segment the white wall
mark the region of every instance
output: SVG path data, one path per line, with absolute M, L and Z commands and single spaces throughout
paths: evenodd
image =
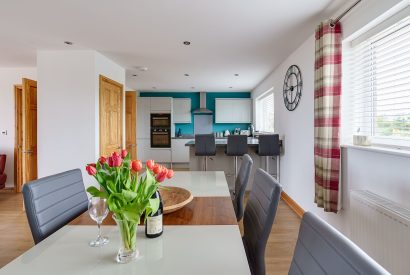
M 36 68 L 0 68 L 0 147 L 0 154 L 7 154 L 6 170 L 7 178 L 6 186 L 10 187 L 14 186 L 14 150 L 15 128 L 15 115 L 14 84 L 22 84 L 22 78 L 27 78 L 35 80 L 37 79 L 37 72 Z M 1 134 L 1 133 L 7 129 L 7 135 Z
M 350 189 L 367 189 L 407 206 L 410 207 L 410 201 L 406 200 L 410 195 L 410 168 L 410 158 L 403 157 L 354 149 L 342 149 L 342 160 L 343 210 L 338 214 L 326 213 L 314 204 L 314 74 L 314 34 L 312 29 L 312 34 L 298 49 L 285 59 L 280 66 L 252 91 L 252 97 L 255 98 L 273 86 L 275 95 L 275 129 L 279 134 L 284 136 L 284 155 L 281 159 L 281 183 L 285 191 L 302 207 L 319 215 L 347 235 L 349 235 L 349 204 L 348 195 Z M 387 1 L 365 0 L 356 10 L 345 19 L 342 25 L 345 37 L 352 35 L 384 12 L 396 5 L 399 1 Z M 283 103 L 282 90 L 283 81 L 287 68 L 293 64 L 298 65 L 301 69 L 304 82 L 301 101 L 295 111 L 288 112 Z
M 86 185 L 94 183 L 93 179 L 84 173 L 84 168 L 87 163 L 95 162 L 99 154 L 99 75 L 101 74 L 123 84 L 125 80 L 125 70 L 100 54 L 94 51 L 39 51 L 37 56 L 38 78 L 38 155 L 39 177 L 46 176 L 71 169 L 78 168 L 82 169 Z

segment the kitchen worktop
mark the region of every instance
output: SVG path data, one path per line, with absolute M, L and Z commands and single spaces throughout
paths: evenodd
M 227 144 L 227 138 L 216 138 L 215 141 L 216 146 L 226 146 Z M 256 138 L 248 137 L 248 138 L 247 142 L 248 146 L 256 146 L 259 144 L 259 140 Z M 190 140 L 184 145 L 187 146 L 195 146 L 195 140 Z
M 171 138 L 173 139 L 194 139 L 194 135 L 183 135 L 181 136 L 177 136 Z

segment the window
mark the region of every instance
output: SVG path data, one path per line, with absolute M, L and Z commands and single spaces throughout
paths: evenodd
M 273 89 L 270 89 L 265 93 L 261 96 L 256 99 L 256 126 L 258 131 L 265 132 L 274 132 L 274 98 Z
M 410 147 L 410 15 L 403 19 L 351 48 L 349 65 L 350 83 L 350 123 L 350 132 L 353 134 L 357 133 L 371 136 L 374 144 L 378 144 Z

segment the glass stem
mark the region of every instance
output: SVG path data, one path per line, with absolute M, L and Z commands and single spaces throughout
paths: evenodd
M 98 235 L 97 239 L 101 239 L 101 223 L 99 222 L 97 223 L 98 227 Z

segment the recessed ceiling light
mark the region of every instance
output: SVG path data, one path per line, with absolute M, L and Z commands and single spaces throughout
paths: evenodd
M 135 77 L 139 76 L 136 74 L 131 75 L 134 77 Z
M 155 85 L 154 87 L 153 85 L 152 89 L 156 89 Z
M 230 86 L 229 88 L 232 89 L 234 87 Z
M 183 44 L 188 46 L 189 45 L 192 43 L 189 41 L 184 41 Z
M 64 41 L 64 44 L 69 45 L 73 45 L 73 42 L 69 41 Z
M 193 87 L 192 85 L 191 89 L 195 89 L 194 85 Z
M 236 73 L 236 74 L 233 75 L 238 76 L 240 75 Z
M 188 76 L 190 75 L 186 73 L 183 75 Z

